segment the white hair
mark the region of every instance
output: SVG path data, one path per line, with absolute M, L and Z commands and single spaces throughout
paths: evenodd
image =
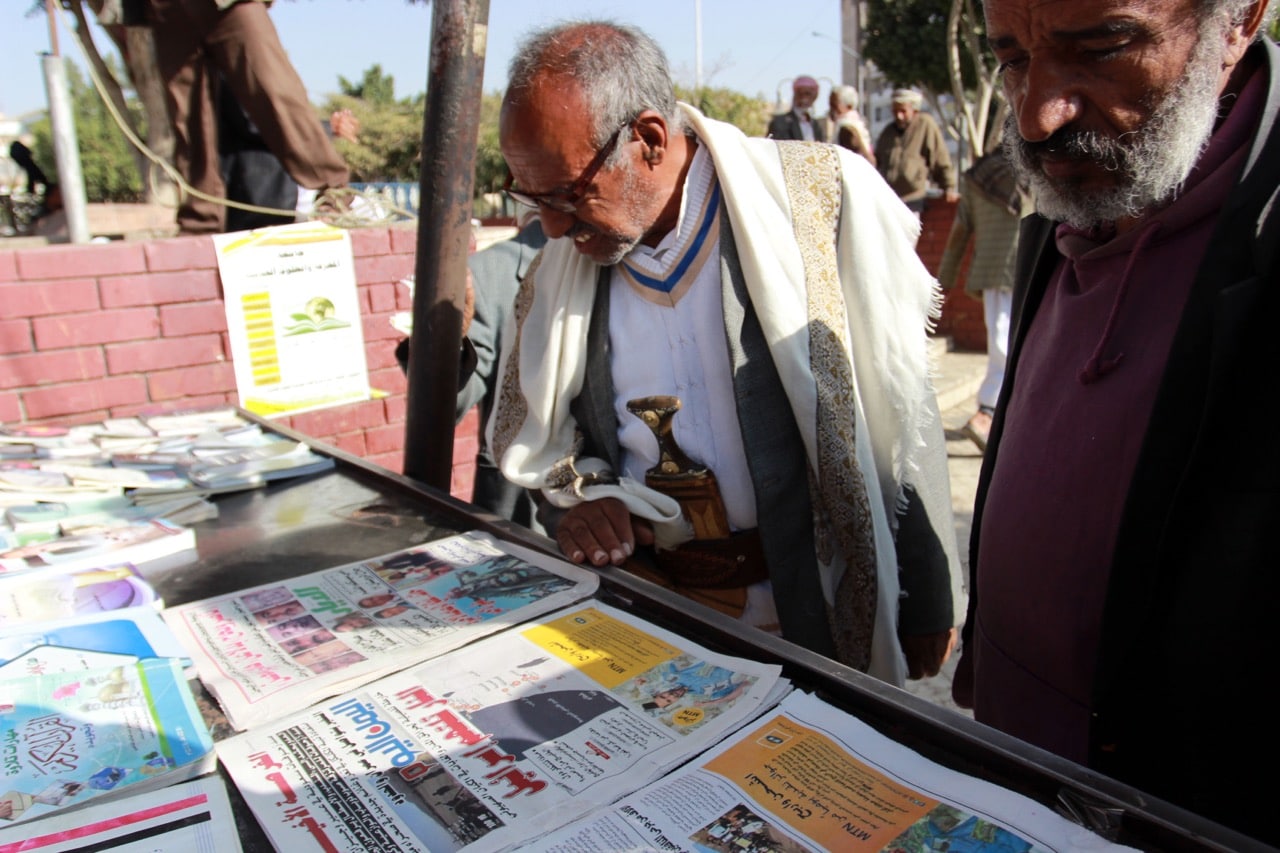
M 851 109 L 857 109 L 859 105 L 859 96 L 856 88 L 850 85 L 841 85 L 833 87 L 831 91 L 837 102 L 843 107 Z

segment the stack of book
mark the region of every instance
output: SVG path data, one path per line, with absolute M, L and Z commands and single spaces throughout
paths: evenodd
M 0 578 L 0 741 L 4 742 L 3 779 L 0 783 L 0 849 L 11 849 L 5 842 L 22 839 L 25 850 L 46 848 L 35 843 L 46 831 L 29 829 L 27 824 L 206 775 L 217 766 L 212 740 L 189 684 L 190 657 L 159 614 L 160 600 L 130 565 L 114 569 L 44 577 L 26 576 Z M 84 825 L 78 816 L 68 826 Z
M 333 459 L 312 450 L 308 445 L 266 430 L 242 417 L 235 409 L 223 408 L 183 413 L 110 419 L 97 424 L 68 427 L 21 425 L 0 428 L 0 575 L 57 565 L 62 568 L 92 568 L 126 560 L 138 565 L 195 551 L 194 535 L 186 526 L 218 516 L 213 495 L 262 487 L 270 481 L 314 474 L 334 468 Z

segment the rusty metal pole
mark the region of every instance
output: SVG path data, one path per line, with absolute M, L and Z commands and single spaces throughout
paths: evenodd
M 470 239 L 474 170 L 487 34 L 488 0 L 433 0 L 433 18 L 427 94 L 423 131 L 412 341 L 409 360 L 404 467 L 405 475 L 448 492 L 451 484 L 453 435 L 466 270 Z

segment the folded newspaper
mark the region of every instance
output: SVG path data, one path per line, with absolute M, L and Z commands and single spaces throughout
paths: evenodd
M 580 853 L 599 850 L 654 851 L 839 851 L 991 851 L 995 852 L 1127 850 L 1055 814 L 1051 808 L 988 782 L 936 764 L 879 733 L 852 716 L 810 695 L 796 690 L 771 713 L 675 773 L 529 846 L 545 853 Z
M 680 636 L 598 602 L 589 602 L 496 635 L 333 699 L 304 712 L 220 742 L 218 756 L 277 849 L 293 851 L 497 851 L 513 849 L 662 776 L 776 704 L 790 687 L 777 666 L 716 654 Z
M 474 531 L 378 557 L 167 609 L 162 615 L 192 655 L 201 680 L 218 701 L 232 726 L 239 730 L 258 725 L 502 629 L 592 596 L 599 582 L 595 573 Z

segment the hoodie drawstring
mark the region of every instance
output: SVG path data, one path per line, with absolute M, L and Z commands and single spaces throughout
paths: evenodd
M 1115 357 L 1106 361 L 1102 361 L 1102 356 L 1110 340 L 1116 326 L 1119 313 L 1132 277 L 1133 268 L 1140 254 L 1159 232 L 1161 226 L 1159 221 L 1154 221 L 1136 240 L 1125 266 L 1115 298 L 1101 336 L 1092 354 L 1078 374 L 1078 380 L 1083 385 L 1088 385 L 1101 379 L 1121 363 L 1124 357 L 1124 352 L 1117 353 Z

